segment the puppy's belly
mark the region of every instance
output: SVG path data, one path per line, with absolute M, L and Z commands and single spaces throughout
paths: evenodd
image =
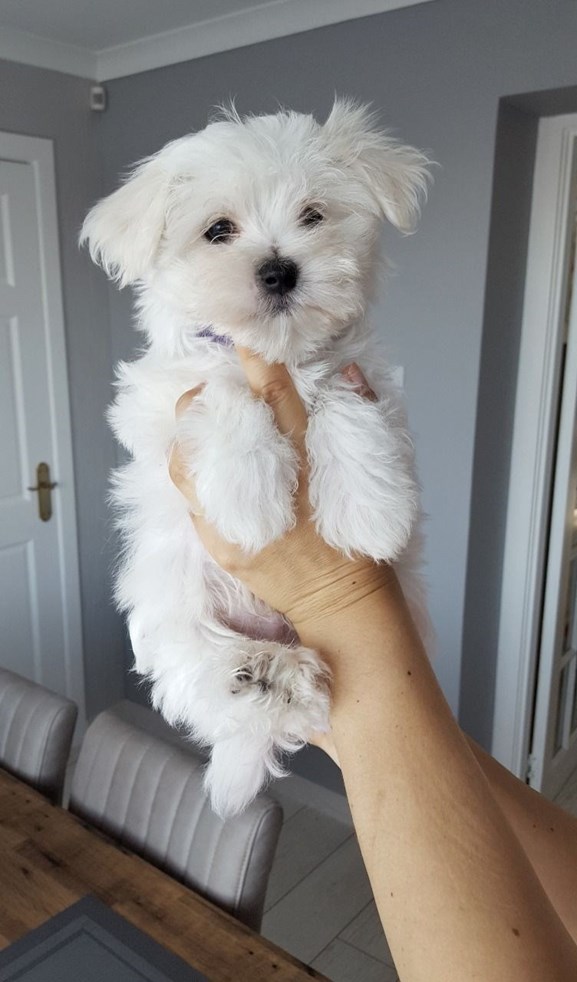
M 227 627 L 244 636 L 254 640 L 275 641 L 289 646 L 299 642 L 296 633 L 279 613 L 271 610 L 268 614 L 260 614 L 248 611 L 236 611 L 222 618 Z

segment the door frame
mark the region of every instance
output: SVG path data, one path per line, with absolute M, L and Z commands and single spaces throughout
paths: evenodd
M 543 605 L 543 625 L 538 670 L 531 753 L 531 767 L 530 784 L 552 799 L 559 793 L 577 766 L 577 732 L 572 732 L 573 700 L 577 662 L 575 647 L 570 638 L 566 649 L 563 643 L 570 577 L 571 556 L 574 551 L 574 527 L 575 481 L 577 477 L 577 276 L 574 272 L 571 299 L 566 305 L 566 352 L 561 394 L 557 448 L 552 492 L 551 527 Z M 571 607 L 569 624 L 574 632 L 573 611 Z M 565 705 L 560 713 L 559 705 L 562 692 Z M 555 749 L 558 726 L 561 745 Z M 562 670 L 566 672 L 566 684 L 562 685 Z
M 73 464 L 72 441 L 59 242 L 59 236 L 53 144 L 52 140 L 0 131 L 0 159 L 30 164 L 34 175 L 38 216 L 42 298 L 46 339 L 48 380 L 50 399 L 53 457 L 52 471 L 58 482 L 58 494 L 53 496 L 53 510 L 59 524 L 58 546 L 61 574 L 61 590 L 63 601 L 64 659 L 67 696 L 77 702 L 79 713 L 77 733 L 82 732 L 85 724 L 85 690 L 75 486 Z
M 551 485 L 568 275 L 569 246 L 576 191 L 575 174 L 577 163 L 577 114 L 541 119 L 539 126 L 535 166 L 514 425 L 503 566 L 492 743 L 492 754 L 522 780 L 527 777 L 538 654 L 544 569 L 551 498 Z

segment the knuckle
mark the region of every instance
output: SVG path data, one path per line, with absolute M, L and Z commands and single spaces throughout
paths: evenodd
M 273 378 L 264 383 L 261 390 L 261 397 L 269 406 L 273 407 L 282 403 L 289 396 L 290 389 L 288 381 L 280 377 L 278 378 Z
M 178 486 L 182 481 L 183 476 L 182 469 L 182 461 L 180 452 L 178 447 L 174 447 L 169 457 L 168 464 L 168 471 L 172 482 Z
M 195 398 L 201 394 L 205 388 L 205 384 L 203 383 L 181 394 L 175 405 L 175 415 L 178 420 L 187 410 Z
M 242 556 L 239 549 L 228 542 L 222 541 L 218 546 L 214 555 L 215 560 L 220 567 L 232 575 L 240 573 L 243 567 Z
M 182 394 L 178 399 L 175 405 L 175 415 L 177 419 L 185 412 L 188 406 L 191 401 L 191 394 L 187 391 Z

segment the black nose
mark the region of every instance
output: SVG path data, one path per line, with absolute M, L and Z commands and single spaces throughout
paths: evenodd
M 257 275 L 265 291 L 270 294 L 283 296 L 293 290 L 296 285 L 298 278 L 298 267 L 291 259 L 272 259 L 265 262 L 258 268 Z

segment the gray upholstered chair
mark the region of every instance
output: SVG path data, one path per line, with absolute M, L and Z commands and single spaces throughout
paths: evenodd
M 72 782 L 69 809 L 257 930 L 260 926 L 267 883 L 282 822 L 282 809 L 276 802 L 264 796 L 258 797 L 242 815 L 223 821 L 213 813 L 203 787 L 203 760 L 191 751 L 159 737 L 154 731 L 158 719 L 156 714 L 141 708 L 139 725 L 126 719 L 122 703 L 96 717 L 86 732 Z M 147 728 L 144 713 L 149 713 L 152 726 Z
M 67 764 L 78 710 L 74 702 L 10 671 L 0 668 L 0 765 L 36 788 L 56 803 L 61 802 Z

